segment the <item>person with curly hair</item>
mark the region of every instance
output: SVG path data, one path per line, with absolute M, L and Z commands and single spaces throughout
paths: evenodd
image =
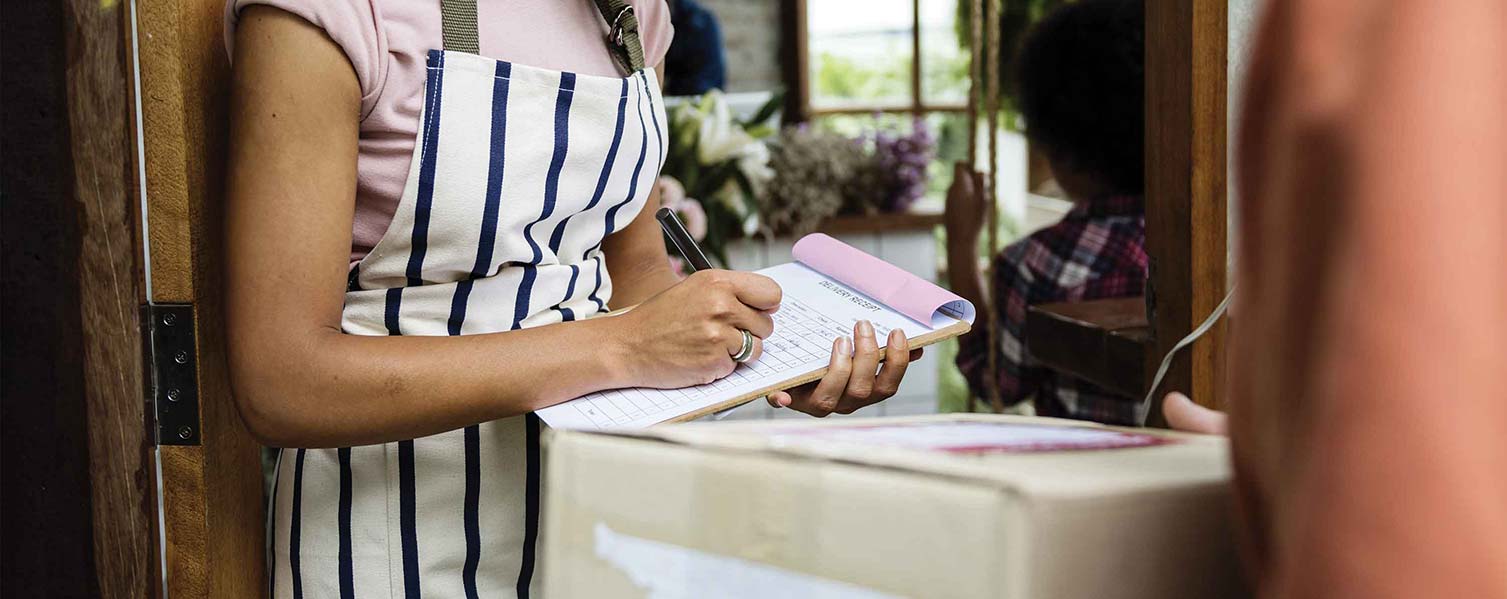
M 1029 304 L 1142 296 L 1149 261 L 1144 250 L 1143 157 L 1143 3 L 1138 0 L 1089 0 L 1061 6 L 1034 25 L 1024 40 L 1015 67 L 1019 107 L 1030 142 L 1046 156 L 1055 180 L 1075 206 L 1062 220 L 1012 244 L 993 258 L 993 311 L 982 310 L 972 332 L 962 338 L 957 363 L 976 397 L 990 397 L 988 386 L 995 386 L 1006 406 L 1032 398 L 1038 415 L 1085 419 L 1114 424 L 1134 424 L 1135 402 L 1068 374 L 1047 368 L 1032 359 L 1023 334 Z M 968 165 L 959 163 L 947 197 L 946 222 L 949 279 L 953 290 L 978 305 L 986 305 L 977 251 L 985 210 L 981 176 Z M 990 343 L 999 345 L 999 378 L 988 381 L 987 355 Z M 999 318 L 998 339 L 991 339 L 987 318 Z

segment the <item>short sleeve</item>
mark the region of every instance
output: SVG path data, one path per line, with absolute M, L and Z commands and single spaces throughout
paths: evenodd
M 254 4 L 271 6 L 299 17 L 320 29 L 344 51 L 357 76 L 361 92 L 361 115 L 363 119 L 371 112 L 386 81 L 388 48 L 387 39 L 383 29 L 378 26 L 381 15 L 372 0 L 228 0 L 226 4 L 225 23 L 225 45 L 230 55 L 234 57 L 235 28 L 240 10 Z
M 640 41 L 644 48 L 645 66 L 656 67 L 663 62 L 674 35 L 668 7 L 665 0 L 633 0 L 634 10 L 638 18 L 640 29 Z

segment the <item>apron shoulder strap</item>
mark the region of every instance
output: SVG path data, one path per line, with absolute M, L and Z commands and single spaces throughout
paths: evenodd
M 622 69 L 631 74 L 644 68 L 644 54 L 639 35 L 639 24 L 632 6 L 624 0 L 593 0 L 609 27 L 607 41 L 609 50 L 616 64 Z M 476 0 L 441 0 L 443 49 L 478 54 L 479 50 L 476 4 Z
M 644 53 L 639 34 L 639 24 L 632 6 L 624 0 L 593 0 L 609 27 L 607 43 L 614 60 L 620 68 L 631 74 L 644 68 Z
M 476 0 L 441 0 L 443 49 L 470 53 L 479 54 L 479 42 L 477 20 Z

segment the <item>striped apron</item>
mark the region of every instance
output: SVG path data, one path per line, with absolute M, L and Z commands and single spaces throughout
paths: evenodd
M 634 67 L 625 79 L 546 70 L 475 55 L 474 5 L 470 14 L 470 52 L 458 51 L 452 41 L 451 0 L 446 0 L 446 50 L 429 52 L 424 103 L 410 173 L 391 225 L 374 249 L 352 271 L 343 314 L 343 331 L 357 335 L 465 335 L 549 325 L 604 313 L 612 290 L 601 247 L 604 238 L 630 223 L 644 205 L 665 157 L 665 116 L 655 72 L 644 68 L 636 35 L 621 36 L 637 53 L 617 48 L 619 60 Z M 270 574 L 274 597 L 529 597 L 539 534 L 540 480 L 539 419 L 531 413 L 413 440 L 349 448 L 281 450 L 272 499 Z

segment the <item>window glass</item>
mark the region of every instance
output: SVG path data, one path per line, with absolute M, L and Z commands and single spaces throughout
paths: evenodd
M 920 5 L 920 18 L 922 69 L 922 101 L 928 105 L 961 105 L 966 103 L 969 84 L 969 51 L 959 46 L 956 28 L 957 0 L 921 0 Z
M 807 0 L 807 63 L 811 107 L 816 110 L 851 107 L 902 107 L 911 105 L 913 12 L 910 0 L 869 0 L 861 3 L 848 0 Z

